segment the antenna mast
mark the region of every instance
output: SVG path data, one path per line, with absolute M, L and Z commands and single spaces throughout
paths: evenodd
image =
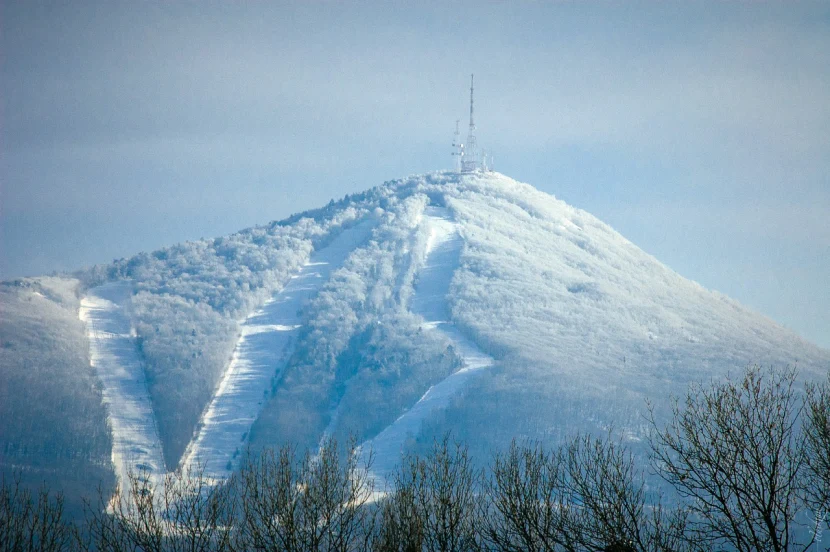
M 474 116 L 474 75 L 471 74 L 470 103 L 470 117 L 466 148 L 463 154 L 462 161 L 462 172 L 472 172 L 478 169 L 479 165 L 477 157 L 476 139 L 474 133 L 475 129 Z
M 460 120 L 456 120 L 456 124 L 452 146 L 453 147 L 452 156 L 455 158 L 454 163 L 454 167 L 457 172 L 460 172 L 462 168 L 462 161 L 464 153 L 464 146 L 460 139 L 460 135 L 459 126 Z

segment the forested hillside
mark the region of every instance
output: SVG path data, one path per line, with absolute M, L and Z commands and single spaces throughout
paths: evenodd
M 24 483 L 37 485 L 44 481 L 53 489 L 64 491 L 70 500 L 69 506 L 77 512 L 80 507 L 79 497 L 93 489 L 96 481 L 111 489 L 113 478 L 110 457 L 111 441 L 99 384 L 90 365 L 84 327 L 78 316 L 78 280 L 55 278 L 40 278 L 0 284 L 0 472 L 7 475 L 17 473 Z
M 353 198 L 287 221 L 249 229 L 226 237 L 185 243 L 151 253 L 145 253 L 82 273 L 81 278 L 87 287 L 113 278 L 134 280 L 135 290 L 130 305 L 137 345 L 146 363 L 147 376 L 168 466 L 175 467 L 194 432 L 198 421 L 228 363 L 239 334 L 239 321 L 283 285 L 308 257 L 315 246 L 319 246 L 344 226 L 352 224 L 367 213 L 365 198 Z
M 189 242 L 58 277 L 3 284 L 1 406 L 5 422 L 0 432 L 4 471 L 13 465 L 63 470 L 73 461 L 84 465 L 77 477 L 108 471 L 109 436 L 78 313 L 79 299 L 99 284 L 119 280 L 132 287 L 120 308 L 129 316 L 132 342 L 142 360 L 167 469 L 175 469 L 195 435 L 233 358 L 247 363 L 241 333 L 246 320 L 301 272 L 314 277 L 313 257 L 349 229 L 371 222 L 366 237 L 351 243 L 342 260 L 314 282 L 310 300 L 291 313 L 293 327 L 262 327 L 256 331 L 291 331 L 290 353 L 280 366 L 261 366 L 270 385 L 261 391 L 262 411 L 235 447 L 266 448 L 288 443 L 311 448 L 327 435 L 370 441 L 469 361 L 453 334 L 468 340 L 492 358 L 492 365 L 468 380 L 406 436 L 407 449 L 422 451 L 447 430 L 468 443 L 473 458 L 486 458 L 518 436 L 556 445 L 577 432 L 602 433 L 614 427 L 637 449 L 644 437 L 643 416 L 647 398 L 659 418 L 668 412 L 670 394 L 681 395 L 690 382 L 724 378 L 730 370 L 751 364 L 783 366 L 797 364 L 802 381 L 822 378 L 830 368 L 830 354 L 726 297 L 681 277 L 588 213 L 495 172 L 472 174 L 436 173 L 397 180 L 306 213 L 223 237 Z M 451 226 L 458 252 L 438 268 L 451 284 L 444 301 L 451 333 L 439 331 L 412 308 L 430 256 L 431 231 L 426 213 L 438 210 Z

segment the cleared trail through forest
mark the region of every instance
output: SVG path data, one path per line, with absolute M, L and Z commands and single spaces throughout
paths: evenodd
M 180 464 L 186 469 L 204 468 L 204 476 L 219 479 L 229 476 L 240 460 L 248 439 L 249 431 L 270 396 L 273 381 L 285 367 L 293 353 L 302 323 L 301 310 L 307 301 L 312 298 L 329 279 L 331 273 L 342 265 L 352 251 L 367 240 L 376 224 L 375 220 L 366 220 L 340 233 L 329 244 L 312 254 L 310 259 L 285 287 L 245 320 L 229 366 L 218 386 L 216 394 L 203 415 L 198 433 L 188 446 Z
M 400 462 L 401 454 L 407 439 L 416 437 L 424 420 L 437 410 L 446 408 L 453 396 L 464 387 L 468 380 L 480 370 L 492 366 L 495 360 L 482 351 L 477 345 L 462 334 L 452 322 L 447 297 L 454 272 L 458 266 L 463 241 L 449 211 L 444 208 L 430 206 L 426 208 L 422 221 L 429 229 L 425 263 L 419 274 L 411 303 L 411 310 L 424 318 L 423 328 L 442 332 L 450 341 L 457 355 L 462 359 L 463 367 L 430 388 L 413 407 L 375 437 L 361 445 L 364 456 L 370 450 L 375 454 L 371 471 L 377 483 L 382 486 Z
M 131 295 L 133 286 L 131 281 L 119 281 L 92 288 L 81 301 L 79 317 L 85 323 L 90 349 L 90 362 L 95 369 L 103 387 L 103 400 L 106 405 L 113 438 L 112 462 L 122 490 L 122 496 L 128 496 L 128 490 L 123 487 L 130 472 L 147 476 L 153 484 L 160 484 L 166 471 L 152 405 L 148 391 L 144 368 L 131 329 L 130 319 L 124 308 Z

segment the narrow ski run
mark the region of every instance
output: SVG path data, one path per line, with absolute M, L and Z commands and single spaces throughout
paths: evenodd
M 203 468 L 205 477 L 220 479 L 229 476 L 237 465 L 246 444 L 251 427 L 263 408 L 272 390 L 272 380 L 280 374 L 293 354 L 302 321 L 300 316 L 303 305 L 317 293 L 333 271 L 340 267 L 353 250 L 368 239 L 376 223 L 371 219 L 343 231 L 326 246 L 312 254 L 310 259 L 282 290 L 271 298 L 263 307 L 252 314 L 245 320 L 229 366 L 218 386 L 215 396 L 203 415 L 198 433 L 188 446 L 180 464 L 186 469 Z
M 132 281 L 117 281 L 91 289 L 81 301 L 79 317 L 85 323 L 90 346 L 90 362 L 95 369 L 103 387 L 103 400 L 106 405 L 113 438 L 112 461 L 123 497 L 129 496 L 129 488 L 125 488 L 129 472 L 148 477 L 152 485 L 158 485 L 166 472 L 153 409 L 146 382 L 145 373 L 131 328 L 130 320 L 124 309 L 132 291 Z
M 463 241 L 449 212 L 446 208 L 427 207 L 421 222 L 429 228 L 425 263 L 419 274 L 410 309 L 424 318 L 422 328 L 442 332 L 449 340 L 464 364 L 461 368 L 429 389 L 414 406 L 376 436 L 361 446 L 363 454 L 373 453 L 372 475 L 382 485 L 400 462 L 401 454 L 407 439 L 417 436 L 422 424 L 433 412 L 445 408 L 451 399 L 479 370 L 492 366 L 494 359 L 485 353 L 473 342 L 463 335 L 451 321 L 451 315 L 446 299 L 454 273 L 458 265 Z

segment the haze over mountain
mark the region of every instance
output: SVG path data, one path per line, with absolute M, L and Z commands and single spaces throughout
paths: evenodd
M 722 377 L 749 364 L 797 365 L 802 379 L 823 378 L 830 368 L 830 351 L 818 348 L 770 320 L 675 273 L 590 214 L 498 173 L 480 171 L 463 175 L 441 172 L 393 181 L 300 215 L 219 238 L 189 242 L 59 277 L 22 279 L 2 284 L 0 400 L 2 471 L 25 467 L 33 477 L 87 482 L 140 465 L 159 475 L 178 466 L 204 465 L 211 476 L 224 477 L 236 467 L 246 449 L 290 443 L 312 448 L 325 436 L 354 437 L 376 451 L 375 471 L 382 476 L 393 467 L 402 450 L 415 450 L 447 431 L 468 442 L 479 459 L 518 436 L 556 443 L 578 431 L 603 432 L 612 426 L 636 446 L 641 439 L 647 399 L 663 417 L 671 394 L 682 395 L 690 383 Z
M 0 280 L 65 271 L 188 240 L 222 235 L 318 206 L 388 179 L 445 166 L 453 121 L 466 112 L 469 72 L 477 73 L 479 140 L 494 152 L 499 170 L 594 214 L 668 266 L 765 314 L 821 346 L 830 349 L 830 185 L 830 19 L 827 1 L 727 3 L 717 1 L 618 3 L 562 2 L 417 2 L 412 4 L 273 2 L 115 2 L 80 0 L 71 3 L 7 2 L 0 5 L 0 108 L 3 124 L 0 145 Z

